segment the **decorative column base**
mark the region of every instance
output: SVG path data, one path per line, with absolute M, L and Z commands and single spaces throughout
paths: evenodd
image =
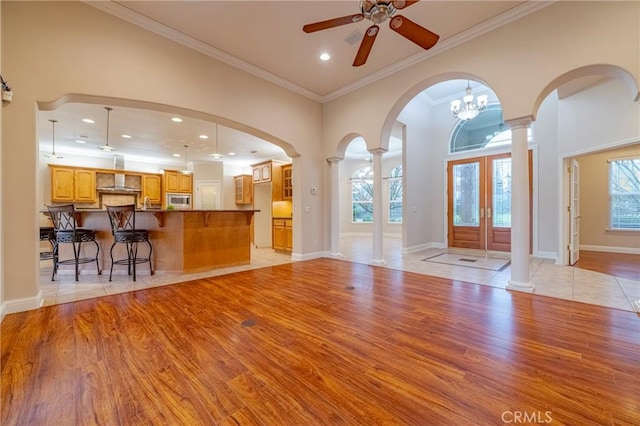
M 533 293 L 535 286 L 530 282 L 523 282 L 511 280 L 509 280 L 506 286 L 506 290 L 511 290 L 529 293 Z
M 378 260 L 373 259 L 371 260 L 370 260 L 369 264 L 376 266 L 381 266 L 386 265 L 386 261 L 384 259 Z
M 640 299 L 635 301 L 632 304 L 633 308 L 637 311 L 636 312 L 640 313 Z

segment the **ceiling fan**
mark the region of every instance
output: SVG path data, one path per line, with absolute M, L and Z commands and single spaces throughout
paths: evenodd
M 379 30 L 378 25 L 390 19 L 389 25 L 391 29 L 425 49 L 433 47 L 439 39 L 438 35 L 403 16 L 395 14 L 397 10 L 403 9 L 418 2 L 420 0 L 360 0 L 360 13 L 304 25 L 303 30 L 306 34 L 343 25 L 359 22 L 366 18 L 374 23 L 367 29 L 355 58 L 353 66 L 360 66 L 365 64 Z

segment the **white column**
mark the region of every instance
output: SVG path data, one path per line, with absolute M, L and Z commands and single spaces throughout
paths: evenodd
M 340 248 L 340 228 L 339 213 L 340 209 L 339 194 L 339 162 L 343 159 L 338 157 L 332 157 L 327 159 L 330 165 L 330 256 L 335 257 L 341 257 Z
M 530 282 L 529 271 L 530 224 L 528 143 L 527 130 L 532 121 L 530 117 L 513 120 L 505 122 L 510 126 L 512 133 L 512 157 L 511 208 L 511 278 L 506 287 L 507 289 L 528 292 L 533 292 L 535 286 Z
M 387 151 L 381 148 L 370 151 L 373 156 L 373 251 L 370 263 L 374 265 L 382 265 L 386 263 L 383 257 L 383 213 L 382 184 L 382 155 Z

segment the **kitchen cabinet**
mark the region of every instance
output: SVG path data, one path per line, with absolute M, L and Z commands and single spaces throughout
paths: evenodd
M 142 193 L 143 201 L 147 196 L 150 204 L 158 204 L 162 202 L 161 179 L 161 175 L 142 175 Z
M 83 170 L 79 169 L 74 171 L 74 200 L 80 202 L 93 202 L 97 200 L 96 185 L 96 175 L 94 170 Z
M 164 175 L 165 189 L 164 187 L 166 193 L 192 193 L 192 175 L 183 173 L 175 170 L 164 170 Z
M 280 218 L 273 218 L 273 233 L 272 231 L 273 240 L 272 245 L 273 249 L 278 250 L 290 252 L 292 251 L 292 219 Z
M 68 167 L 50 166 L 51 174 L 51 202 L 95 202 L 97 199 L 96 186 L 96 177 L 95 170 L 83 169 Z
M 271 182 L 272 178 L 272 161 L 258 164 L 252 166 L 253 174 L 253 183 Z
M 235 205 L 241 205 L 252 204 L 252 175 L 240 175 L 234 176 L 235 192 Z
M 282 188 L 283 194 L 282 196 L 283 200 L 291 200 L 293 192 L 292 191 L 292 167 L 291 163 L 286 165 L 283 165 L 281 169 L 282 173 Z

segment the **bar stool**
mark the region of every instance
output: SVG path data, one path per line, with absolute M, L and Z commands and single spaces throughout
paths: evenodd
M 151 259 L 153 249 L 149 237 L 149 230 L 136 229 L 135 224 L 135 204 L 130 205 L 114 206 L 106 206 L 110 221 L 114 240 L 110 250 L 111 261 L 112 259 L 109 281 L 112 281 L 113 265 L 128 265 L 128 275 L 133 275 L 133 281 L 136 282 L 136 264 L 149 262 L 150 274 L 153 275 L 153 271 Z M 118 243 L 125 244 L 127 252 L 127 258 L 114 260 L 113 251 Z M 148 257 L 138 257 L 138 243 L 143 242 L 148 243 L 149 249 Z
M 53 227 L 40 227 L 39 229 L 40 233 L 39 238 L 40 241 L 49 241 L 51 247 L 51 251 L 40 251 L 40 260 L 44 260 L 53 259 L 53 264 L 55 267 L 55 258 L 54 258 L 56 246 L 55 235 L 55 231 Z
M 58 206 L 47 206 L 48 211 L 54 226 L 55 238 L 55 243 L 52 254 L 54 265 L 52 276 L 53 281 L 60 265 L 75 265 L 75 280 L 79 281 L 79 264 L 89 263 L 95 261 L 97 268 L 98 276 L 101 272 L 98 260 L 100 249 L 99 245 L 96 239 L 95 231 L 77 227 L 75 216 L 75 209 L 73 204 Z M 66 243 L 71 243 L 73 247 L 74 259 L 59 260 L 59 245 Z M 96 253 L 94 257 L 81 257 L 82 242 L 93 242 L 96 246 Z

